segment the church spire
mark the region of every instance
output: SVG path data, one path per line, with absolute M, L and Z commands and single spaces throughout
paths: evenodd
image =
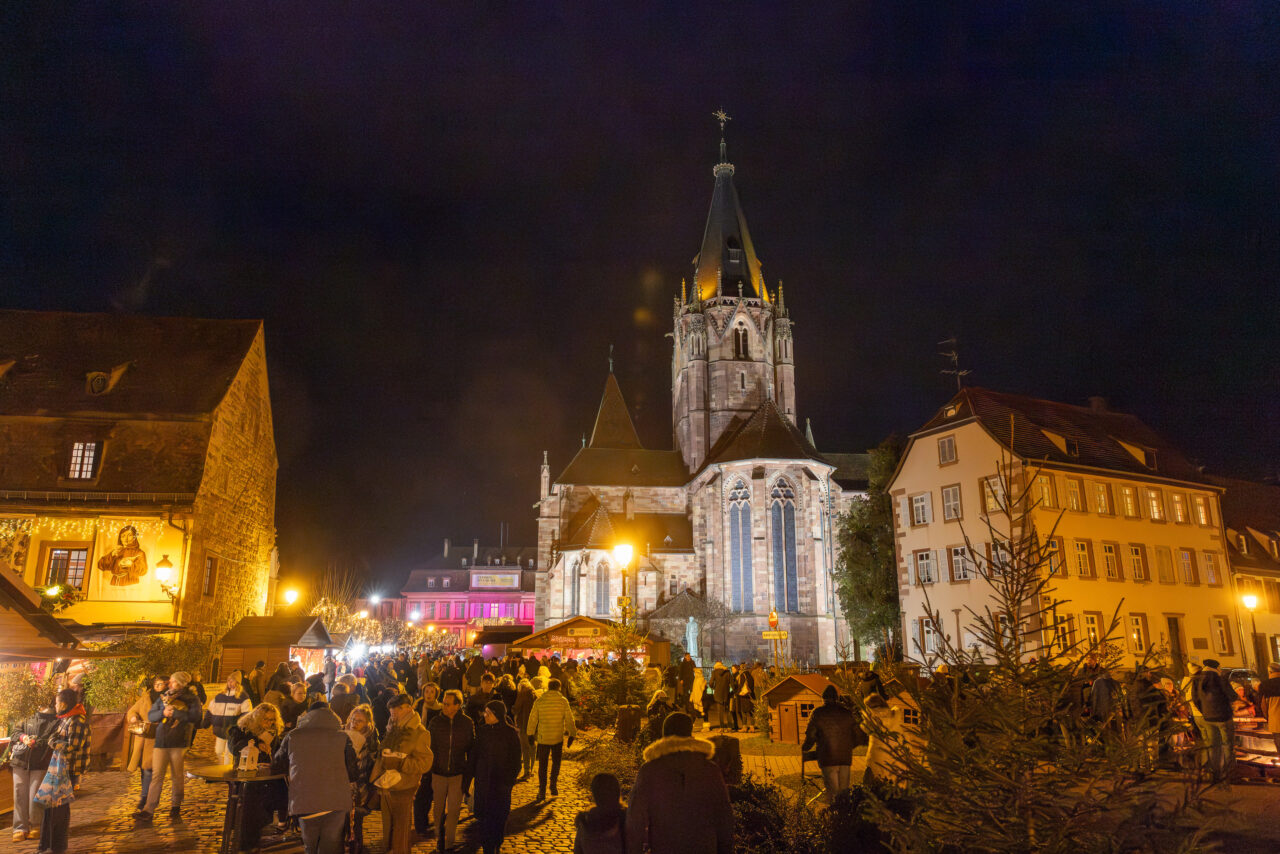
M 636 429 L 627 408 L 616 378 L 611 369 L 606 379 L 604 391 L 590 439 L 584 446 L 595 448 L 638 449 L 642 448 Z
M 728 161 L 724 130 L 730 118 L 722 109 L 712 115 L 718 120 L 721 134 L 719 161 L 713 169 L 715 180 L 710 209 L 699 254 L 695 258 L 695 290 L 702 299 L 709 299 L 721 292 L 726 285 L 731 290 L 740 282 L 747 296 L 769 301 L 761 269 L 733 181 L 735 167 Z

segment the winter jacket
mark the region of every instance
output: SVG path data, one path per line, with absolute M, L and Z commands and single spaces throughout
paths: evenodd
M 58 730 L 58 718 L 51 712 L 38 712 L 25 720 L 10 734 L 11 741 L 4 758 L 15 768 L 26 770 L 46 770 L 53 754 L 48 740 Z M 27 736 L 34 740 L 30 745 L 23 743 L 21 736 Z
M 620 804 L 616 808 L 610 809 L 598 806 L 578 813 L 575 818 L 575 829 L 574 854 L 625 854 L 625 836 L 626 812 Z
M 571 708 L 566 698 L 558 691 L 548 690 L 534 701 L 525 730 L 526 734 L 534 736 L 537 744 L 552 745 L 562 742 L 566 737 L 571 738 L 576 737 L 576 727 Z
M 475 739 L 475 729 L 473 721 L 460 710 L 451 718 L 442 713 L 432 718 L 429 725 L 430 743 L 434 757 L 434 761 L 430 768 L 432 775 L 455 776 L 469 771 Z
M 802 752 L 816 745 L 817 749 L 817 762 L 820 767 L 847 766 L 851 765 L 856 729 L 852 711 L 837 700 L 828 700 L 811 714 L 802 747 Z
M 129 743 L 129 754 L 125 770 L 130 772 L 141 769 L 150 769 L 152 765 L 152 752 L 154 745 L 154 733 L 150 738 L 129 731 L 128 735 Z M 161 693 L 148 689 L 143 689 L 137 701 L 126 713 L 126 728 L 141 725 L 149 724 L 148 716 L 152 705 Z
M 355 748 L 341 727 L 338 717 L 328 708 L 318 708 L 303 715 L 294 729 L 284 736 L 273 758 L 273 772 L 288 774 L 289 814 L 303 816 L 332 811 L 347 812 L 352 806 L 350 783 L 359 780 L 359 768 Z M 345 768 L 345 775 L 339 770 Z
M 252 742 L 256 743 L 259 738 L 266 740 L 268 733 L 255 734 L 240 728 L 238 724 L 233 724 L 228 728 L 227 741 L 229 750 L 238 762 L 240 754 Z M 281 736 L 270 736 L 269 747 L 265 755 L 260 754 L 260 761 L 264 762 L 269 761 L 278 749 L 282 740 Z
M 214 735 L 225 740 L 228 729 L 244 714 L 252 709 L 252 703 L 246 695 L 237 695 L 224 692 L 216 696 L 212 702 L 208 705 L 207 710 L 211 718 L 211 724 Z
M 528 721 L 535 698 L 532 688 L 519 689 L 514 703 L 511 707 L 514 722 L 520 735 L 525 738 L 528 733 Z
M 511 791 L 521 770 L 521 753 L 520 738 L 515 728 L 503 720 L 493 725 L 483 724 L 479 727 L 474 753 L 474 778 L 477 793 Z
M 465 673 L 467 685 L 473 691 L 478 689 L 480 685 L 482 677 L 485 671 L 484 663 L 481 657 L 477 656 L 472 658 L 467 667 Z
M 451 663 L 444 668 L 440 675 L 439 682 L 442 693 L 449 690 L 461 690 L 462 686 L 462 672 L 453 664 Z
M 167 749 L 186 748 L 190 745 L 196 726 L 202 718 L 202 709 L 196 694 L 187 686 L 175 694 L 167 692 L 156 699 L 148 714 L 148 721 L 158 724 L 154 746 L 157 749 Z M 176 703 L 172 716 L 167 718 L 163 715 L 166 704 L 171 702 Z
M 1267 730 L 1273 733 L 1280 733 L 1280 676 L 1275 676 L 1261 682 L 1259 688 L 1259 704 L 1258 715 L 1267 719 Z
M 465 713 L 473 722 L 476 727 L 480 727 L 483 723 L 483 712 L 487 703 L 494 699 L 499 699 L 494 692 L 486 693 L 482 691 L 477 691 L 470 696 L 467 701 L 464 708 Z
M 689 659 L 682 658 L 679 664 L 680 685 L 683 692 L 690 692 L 693 686 L 694 672 L 696 668 L 695 664 L 691 658 Z
M 713 669 L 712 680 L 712 686 L 715 701 L 719 704 L 727 704 L 733 693 L 734 687 L 731 673 L 723 664 L 717 663 Z
M 1194 677 L 1192 684 L 1192 696 L 1194 704 L 1200 711 L 1206 722 L 1222 723 L 1233 719 L 1232 704 L 1236 696 L 1226 679 L 1216 670 L 1206 668 Z
M 416 791 L 424 774 L 432 769 L 434 759 L 430 736 L 416 713 L 410 712 L 407 720 L 401 725 L 392 724 L 381 744 L 381 750 L 407 754 L 404 758 L 380 756 L 370 779 L 376 780 L 383 770 L 397 770 L 401 776 L 401 781 L 391 787 L 391 791 Z
M 726 786 L 719 769 L 711 760 L 715 749 L 710 742 L 692 737 L 666 736 L 644 750 L 644 760 L 632 788 L 626 823 L 626 842 L 628 854 L 642 854 L 646 842 L 651 851 L 666 854 L 730 854 L 733 849 L 733 815 Z
M 345 724 L 351 712 L 356 706 L 360 704 L 360 699 L 357 694 L 351 693 L 335 695 L 330 704 L 330 708 L 338 717 Z

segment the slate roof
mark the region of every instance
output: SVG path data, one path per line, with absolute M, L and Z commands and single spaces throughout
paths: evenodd
M 712 447 L 699 472 L 716 463 L 755 459 L 812 460 L 825 463 L 829 462 L 808 441 L 805 437 L 777 408 L 773 400 L 766 400 L 751 416 L 726 430 Z
M 319 649 L 332 646 L 333 641 L 320 618 L 307 615 L 297 616 L 274 615 L 270 616 L 248 616 L 241 619 L 221 640 L 221 646 L 240 648 L 290 646 Z
M 1225 525 L 1236 529 L 1251 528 L 1261 531 L 1280 531 L 1280 486 L 1212 475 L 1206 478 L 1212 483 L 1226 489 L 1220 501 Z
M 838 453 L 822 452 L 825 459 L 837 467 L 831 476 L 840 487 L 846 490 L 864 490 L 868 488 L 871 459 L 871 453 Z
M 614 374 L 610 372 L 607 377 L 604 390 L 589 443 L 590 448 L 642 449 L 642 446 Z
M 466 567 L 475 566 L 516 566 L 527 567 L 532 559 L 536 568 L 537 546 L 489 546 L 450 542 L 448 551 L 423 561 L 417 568 L 422 569 L 462 569 L 466 560 Z
M 0 415 L 77 415 L 84 414 L 137 415 L 150 418 L 201 416 L 213 411 L 227 391 L 263 323 L 259 320 L 225 320 L 151 317 L 128 315 L 0 310 L 0 368 L 12 363 L 0 376 Z M 111 391 L 94 395 L 87 390 L 87 373 L 112 371 L 126 365 Z
M 1209 483 L 1207 479 L 1190 460 L 1135 416 L 1119 412 L 1054 402 L 975 387 L 962 389 L 919 430 L 912 434 L 912 438 L 976 418 L 1001 443 L 1019 457 L 1071 466 L 1080 466 L 1197 483 Z M 1126 449 L 1121 442 L 1155 452 L 1155 468 L 1149 467 Z M 1073 454 L 1061 449 L 1044 431 L 1049 431 L 1073 443 L 1078 452 Z M 946 414 L 951 407 L 956 408 L 953 415 Z
M 555 480 L 559 484 L 674 487 L 687 485 L 690 478 L 679 451 L 635 450 L 583 447 Z
M 707 613 L 705 599 L 689 589 L 685 589 L 648 613 L 646 617 L 650 620 L 684 620 L 691 616 L 697 618 L 704 617 Z
M 733 180 L 734 166 L 724 161 L 722 148 L 722 161 L 714 169 L 715 180 L 710 207 L 700 251 L 694 259 L 695 270 L 694 281 L 701 299 L 710 299 L 717 295 L 718 280 L 722 280 L 722 293 L 727 296 L 737 296 L 739 282 L 743 283 L 743 295 L 761 298 L 767 302 L 769 298 L 764 282 L 761 266 L 752 241 Z
M 570 520 L 566 526 L 567 535 L 560 543 L 560 549 L 587 548 L 610 549 L 619 542 L 631 543 L 637 554 L 691 551 L 693 547 L 691 521 L 682 513 L 635 513 L 630 520 L 623 514 L 612 514 L 593 496 Z

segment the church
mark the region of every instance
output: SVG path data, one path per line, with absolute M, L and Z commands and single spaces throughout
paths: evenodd
M 538 505 L 538 566 L 535 631 L 580 615 L 617 619 L 626 605 L 642 627 L 681 594 L 718 612 L 715 624 L 704 624 L 694 654 L 704 664 L 770 657 L 772 642 L 761 637 L 775 612 L 778 629 L 786 632 L 782 656 L 806 664 L 833 663 L 849 638 L 832 582 L 835 519 L 866 486 L 867 454 L 818 452 L 810 429 L 798 429 L 793 331 L 781 283 L 768 290 L 739 199 L 722 132 L 709 212 L 690 287 L 687 279 L 673 305 L 671 372 L 673 450 L 643 447 L 614 374 L 608 374 L 590 438 L 554 480 L 544 452 Z M 624 566 L 612 551 L 617 544 L 631 545 L 634 557 Z

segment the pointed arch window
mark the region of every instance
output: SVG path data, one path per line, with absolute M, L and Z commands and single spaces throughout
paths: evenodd
M 749 345 L 748 332 L 744 325 L 738 324 L 734 329 L 734 359 L 749 359 Z
M 575 616 L 579 614 L 580 604 L 580 591 L 581 561 L 574 561 L 571 571 L 571 576 L 565 586 L 566 591 L 570 598 L 570 602 L 567 611 L 568 616 Z
M 609 570 L 607 562 L 601 561 L 596 568 L 595 589 L 595 603 L 597 615 L 609 615 L 609 610 L 608 600 L 609 596 Z
M 795 500 L 794 489 L 786 479 L 778 479 L 770 493 L 774 587 L 776 607 L 787 612 L 798 612 L 797 561 L 795 518 Z
M 736 612 L 753 612 L 752 538 L 750 492 L 744 482 L 739 480 L 734 485 L 729 495 L 730 561 L 731 587 L 731 609 Z

